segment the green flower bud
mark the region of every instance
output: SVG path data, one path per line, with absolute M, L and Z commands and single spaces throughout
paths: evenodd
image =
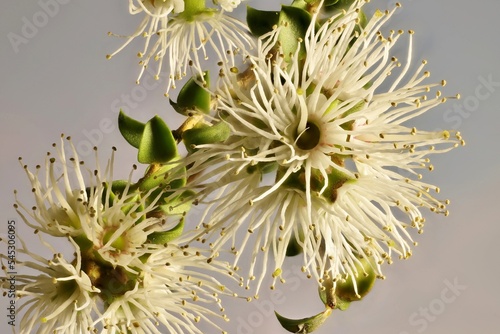
M 337 283 L 335 289 L 335 295 L 343 301 L 351 302 L 360 300 L 370 292 L 375 282 L 377 276 L 372 266 L 372 263 L 367 258 L 361 258 L 359 263 L 356 263 L 356 269 L 358 273 L 357 277 L 353 277 L 352 274 L 343 281 Z

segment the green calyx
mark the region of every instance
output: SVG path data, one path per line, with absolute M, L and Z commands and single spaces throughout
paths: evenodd
M 337 190 L 347 182 L 353 182 L 356 180 L 336 169 L 331 168 L 327 175 L 327 179 L 321 174 L 319 170 L 311 170 L 310 189 L 313 192 L 324 191 L 320 194 L 324 199 L 332 203 L 336 202 L 337 196 Z M 302 169 L 297 172 L 290 175 L 284 183 L 284 186 L 291 188 L 300 190 L 306 192 L 306 182 L 305 171 Z M 280 178 L 286 170 L 282 167 L 278 169 L 277 178 Z M 326 181 L 326 187 L 324 186 Z
M 213 13 L 213 10 L 206 7 L 206 1 L 204 0 L 184 0 L 184 11 L 178 14 L 178 17 L 185 20 L 186 21 L 191 22 L 195 20 L 197 15 L 204 14 L 208 14 Z
M 347 302 L 359 301 L 370 292 L 374 285 L 377 276 L 369 259 L 361 258 L 357 264 L 356 262 L 356 269 L 358 273 L 357 278 L 351 275 L 344 280 L 336 283 L 335 294 L 340 300 Z
M 279 20 L 280 12 L 278 11 L 270 11 L 260 10 L 247 6 L 247 17 L 246 17 L 249 29 L 254 36 L 259 37 L 273 30 L 273 28 L 278 24 Z
M 347 310 L 352 302 L 360 300 L 368 294 L 372 289 L 377 276 L 371 262 L 365 258 L 361 258 L 356 264 L 356 269 L 358 274 L 355 278 L 352 275 L 341 281 L 333 280 L 330 276 L 325 276 L 322 281 L 321 286 L 319 289 L 319 295 L 321 300 L 328 309 L 338 309 L 342 311 Z

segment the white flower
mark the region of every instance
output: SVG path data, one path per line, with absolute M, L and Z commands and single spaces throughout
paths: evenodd
M 46 233 L 53 237 L 63 237 L 73 244 L 75 259 L 68 264 L 59 253 L 46 265 L 43 258 L 27 250 L 25 243 L 19 252 L 30 256 L 38 262 L 24 261 L 18 263 L 33 270 L 28 273 L 18 273 L 18 296 L 31 298 L 19 308 L 27 310 L 21 324 L 30 331 L 37 326 L 41 333 L 82 333 L 102 329 L 106 332 L 162 333 L 165 328 L 172 333 L 202 333 L 195 325 L 200 320 L 219 328 L 214 318 L 226 319 L 218 295 L 229 293 L 213 275 L 230 278 L 235 274 L 228 264 L 204 255 L 202 250 L 180 245 L 185 242 L 177 237 L 182 230 L 184 218 L 163 215 L 159 207 L 163 190 L 153 186 L 149 191 L 141 191 L 141 185 L 132 184 L 132 172 L 127 181 L 116 181 L 113 177 L 114 151 L 103 172 L 100 167 L 96 148 L 96 167 L 93 171 L 83 167 L 75 148 L 68 137 L 61 136 L 61 145 L 55 145 L 57 158 L 48 153 L 45 178 L 37 165 L 35 175 L 25 166 L 37 205 L 30 211 L 16 199 L 15 207 L 25 222 L 39 234 Z M 6 268 L 2 288 L 9 289 L 8 274 Z M 215 304 L 221 313 L 210 310 L 210 304 Z M 0 258 L 6 261 L 12 260 L 2 253 Z M 52 247 L 42 240 L 52 251 Z
M 316 31 L 315 24 L 311 24 L 296 53 L 288 57 L 273 49 L 280 35 L 279 28 L 260 40 L 257 56 L 250 58 L 249 68 L 238 75 L 226 68 L 217 92 L 218 110 L 234 133 L 226 143 L 200 145 L 190 159 L 195 174 L 203 168 L 204 162 L 213 165 L 204 176 L 197 176 L 196 184 L 206 188 L 200 193 L 205 200 L 210 193 L 215 193 L 202 225 L 205 234 L 223 230 L 223 236 L 213 244 L 215 252 L 230 238 L 236 253 L 240 253 L 250 239 L 248 234 L 242 241 L 231 237 L 240 226 L 246 226 L 250 234 L 256 235 L 253 251 L 253 260 L 249 277 L 253 279 L 253 266 L 262 250 L 267 263 L 267 252 L 273 251 L 276 265 L 274 278 L 278 278 L 288 242 L 295 235 L 303 248 L 305 271 L 312 271 L 319 280 L 326 275 L 356 274 L 354 264 L 360 256 L 370 256 L 378 263 L 389 261 L 392 250 L 406 258 L 411 252 L 407 240 L 413 240 L 405 228 L 413 227 L 421 231 L 424 221 L 420 211 L 422 206 L 447 215 L 446 201 L 437 200 L 429 192 L 439 188 L 420 182 L 422 169 L 433 170 L 428 155 L 446 152 L 464 142 L 459 133 L 422 131 L 406 126 L 407 122 L 446 101 L 439 90 L 431 91 L 445 83 L 423 84 L 429 73 L 423 70 L 426 61 L 411 75 L 410 70 L 413 31 L 409 32 L 408 56 L 403 66 L 390 51 L 403 33 L 391 31 L 387 37 L 379 31 L 395 11 L 385 13 L 377 12 L 364 28 L 359 27 L 358 12 L 366 1 L 356 1 L 348 10 L 331 18 Z M 277 170 L 270 185 L 261 182 L 260 176 L 273 165 Z M 401 221 L 399 210 L 408 217 L 408 223 Z M 300 59 L 301 49 L 306 51 L 305 59 Z
M 27 175 L 31 185 L 36 204 L 29 209 L 17 199 L 18 191 L 14 191 L 16 198 L 15 208 L 26 224 L 32 228 L 54 236 L 78 236 L 83 234 L 85 226 L 93 225 L 92 221 L 96 221 L 95 208 L 91 207 L 97 205 L 101 212 L 106 198 L 105 191 L 108 185 L 112 181 L 113 155 L 111 156 L 106 173 L 102 175 L 98 164 L 95 170 L 85 169 L 83 160 L 81 162 L 75 148 L 68 137 L 71 154 L 70 158 L 65 151 L 65 138 L 61 135 L 61 147 L 54 143 L 52 146 L 56 148 L 56 156 L 48 151 L 44 170 L 40 165 L 36 166 L 34 174 L 31 172 L 27 165 L 23 165 L 21 157 L 19 160 Z M 36 223 L 32 223 L 27 216 L 31 217 Z M 87 173 L 90 180 L 84 181 Z M 118 206 L 114 208 L 119 210 Z
M 37 329 L 36 333 L 86 333 L 92 329 L 92 312 L 95 306 L 93 296 L 100 290 L 93 286 L 89 277 L 82 269 L 82 261 L 78 245 L 72 241 L 77 256 L 71 263 L 66 261 L 63 256 L 46 243 L 54 254 L 53 258 L 49 260 L 35 253 L 28 250 L 22 239 L 18 238 L 23 247 L 17 249 L 18 256 L 16 260 L 16 273 L 14 280 L 16 295 L 20 302 L 15 302 L 19 305 L 17 309 L 18 314 L 25 312 L 18 327 L 22 329 L 21 333 L 32 333 Z M 11 289 L 9 280 L 11 276 L 8 272 L 8 266 L 3 266 L 6 276 L 2 280 L 2 288 L 6 291 Z M 6 255 L 0 254 L 2 261 L 10 261 Z M 24 254 L 29 259 L 21 259 Z
M 204 333 L 196 327 L 199 322 L 207 323 L 224 333 L 216 321 L 228 321 L 221 304 L 220 296 L 231 294 L 214 276 L 228 277 L 234 275 L 228 264 L 205 256 L 205 250 L 175 246 L 174 242 L 167 245 L 148 245 L 155 250 L 135 269 L 140 273 L 132 276 L 119 269 L 103 266 L 89 258 L 71 238 L 69 238 L 75 250 L 75 259 L 69 264 L 60 253 L 54 253 L 54 257 L 48 260 L 28 250 L 25 244 L 21 239 L 22 248 L 17 249 L 18 254 L 24 254 L 31 258 L 26 260 L 16 259 L 15 295 L 23 301 L 18 307 L 17 312 L 25 312 L 20 324 L 23 333 L 62 333 L 85 333 L 103 329 L 102 333 L 164 333 L 166 328 L 169 333 Z M 5 254 L 0 255 L 6 276 L 2 278 L 2 288 L 6 291 L 12 289 L 7 265 L 3 262 L 11 260 Z M 50 245 L 42 240 L 45 245 L 55 252 Z M 31 271 L 24 273 L 27 267 Z M 218 311 L 212 310 L 214 306 Z
M 146 216 L 156 209 L 156 199 L 146 201 L 148 194 L 139 194 L 131 189 L 130 185 L 123 186 L 120 194 L 115 194 L 109 190 L 113 182 L 113 174 L 114 148 L 104 173 L 98 164 L 96 148 L 96 170 L 86 169 L 69 138 L 71 157 L 67 157 L 65 150 L 65 139 L 61 136 L 61 145 L 52 144 L 57 148 L 57 158 L 49 154 L 46 160 L 45 175 L 41 175 L 41 167 L 37 165 L 35 175 L 24 165 L 25 170 L 31 183 L 36 205 L 30 210 L 16 199 L 16 209 L 28 226 L 54 236 L 70 236 L 88 239 L 94 249 L 106 262 L 128 268 L 141 262 L 139 258 L 150 251 L 144 244 L 151 233 L 167 229 L 166 222 L 163 218 Z M 26 216 L 30 216 L 37 224 L 33 224 Z
M 224 286 L 212 277 L 213 273 L 227 275 L 229 267 L 216 260 L 209 261 L 206 257 L 202 255 L 203 250 L 188 248 L 184 249 L 170 244 L 166 247 L 158 246 L 157 251 L 153 253 L 141 267 L 141 275 L 134 288 L 112 300 L 102 315 L 96 320 L 96 324 L 100 322 L 104 325 L 105 333 L 118 333 L 130 331 L 132 333 L 164 333 L 159 326 L 164 326 L 171 333 L 203 333 L 197 327 L 198 322 L 207 322 L 222 331 L 212 318 L 227 320 L 226 315 L 210 310 L 210 305 L 214 304 L 223 312 L 220 302 L 219 294 L 226 294 Z
M 145 40 L 144 49 L 138 53 L 138 57 L 142 59 L 139 63 L 141 70 L 137 80 L 137 84 L 152 60 L 158 63 L 155 72 L 155 79 L 159 80 L 164 62 L 167 62 L 168 69 L 167 73 L 168 81 L 166 92 L 166 97 L 171 88 L 175 88 L 175 81 L 180 80 L 187 75 L 188 67 L 192 67 L 197 75 L 203 75 L 202 61 L 208 59 L 206 45 L 209 45 L 221 61 L 228 62 L 234 67 L 234 55 L 252 47 L 253 43 L 246 26 L 238 20 L 227 15 L 222 11 L 210 8 L 206 8 L 203 1 L 194 0 L 185 2 L 181 1 L 183 7 L 179 9 L 169 2 L 158 6 L 161 0 L 156 0 L 153 7 L 149 1 L 139 2 L 141 6 L 133 6 L 131 1 L 130 14 L 144 13 L 145 17 L 137 29 L 118 50 L 106 57 L 109 59 L 118 53 L 137 37 L 142 36 Z M 221 5 L 224 9 L 235 8 L 239 2 L 224 1 Z

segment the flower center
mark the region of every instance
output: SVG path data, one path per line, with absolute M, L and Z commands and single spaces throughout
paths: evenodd
M 82 258 L 82 269 L 89 277 L 93 285 L 101 290 L 99 294 L 102 300 L 110 304 L 115 298 L 123 295 L 128 291 L 133 290 L 138 280 L 136 275 L 126 271 L 125 269 L 119 266 L 114 267 L 96 262 L 91 256 Z
M 311 122 L 306 122 L 306 129 L 300 133 L 296 134 L 298 135 L 296 142 L 297 147 L 303 150 L 310 150 L 314 148 L 318 145 L 320 141 L 321 133 L 320 128 L 316 124 Z
M 121 236 L 117 238 L 111 243 L 111 246 L 118 250 L 122 250 L 122 251 L 126 249 L 127 243 L 125 236 Z M 107 244 L 111 239 L 112 238 L 114 233 L 115 233 L 115 230 L 109 230 L 104 233 L 103 238 L 103 245 Z

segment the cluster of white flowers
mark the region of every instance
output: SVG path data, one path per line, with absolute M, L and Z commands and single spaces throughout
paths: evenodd
M 25 313 L 21 323 L 22 333 L 81 333 L 86 332 L 125 333 L 202 333 L 196 323 L 203 321 L 224 333 L 217 321 L 226 319 L 220 295 L 233 295 L 220 281 L 233 280 L 241 266 L 247 273 L 238 283 L 247 290 L 255 289 L 255 298 L 267 277 L 273 290 L 278 280 L 284 283 L 285 257 L 302 253 L 302 272 L 317 282 L 326 311 L 315 317 L 291 322 L 278 315 L 278 319 L 289 332 L 318 326 L 335 308 L 345 309 L 345 305 L 366 295 L 376 277 L 383 278 L 382 265 L 411 256 L 415 234 L 423 232 L 426 210 L 448 216 L 448 200 L 438 198 L 439 188 L 423 181 L 423 171 L 434 170 L 429 157 L 465 144 L 459 132 L 417 130 L 409 122 L 454 97 L 444 97 L 441 89 L 447 82 L 429 83 L 425 60 L 415 67 L 412 60 L 413 31 L 389 30 L 385 25 L 400 5 L 389 11 L 377 11 L 367 20 L 363 10 L 367 0 L 335 1 L 296 1 L 275 13 L 249 9 L 248 26 L 229 15 L 241 0 L 214 1 L 215 8 L 206 7 L 205 0 L 129 0 L 129 14 L 145 16 L 135 31 L 110 58 L 141 36 L 146 42 L 139 55 L 141 69 L 138 81 L 152 60 L 158 62 L 155 77 L 159 80 L 164 62 L 168 68 L 167 92 L 193 68 L 192 76 L 171 106 L 188 118 L 179 129 L 172 131 L 157 115 L 144 125 L 120 112 L 119 127 L 124 138 L 139 151 L 138 160 L 149 165 L 144 176 L 134 183 L 134 170 L 127 180 L 116 180 L 113 174 L 114 150 L 104 170 L 100 166 L 96 148 L 97 169 L 86 169 L 69 138 L 62 136 L 55 155 L 47 154 L 45 169 L 37 165 L 34 172 L 24 165 L 37 204 L 31 208 L 22 204 L 16 191 L 16 211 L 55 255 L 49 260 L 29 250 L 23 242 L 17 264 L 37 273 L 20 275 L 16 294 Z M 204 66 L 208 55 L 207 46 L 217 55 L 220 72 L 215 88 L 210 86 Z M 74 257 L 70 262 L 46 242 L 45 237 L 67 239 Z M 183 230 L 191 204 L 206 205 L 195 226 Z M 396 58 L 393 47 L 406 38 L 407 52 L 404 61 Z M 226 250 L 236 255 L 232 266 L 217 259 Z M 180 158 L 176 145 L 184 143 L 188 153 Z M 250 264 L 241 260 L 250 251 Z
M 27 225 L 31 227 L 40 235 L 40 239 L 54 255 L 52 259 L 47 259 L 29 250 L 24 242 L 18 252 L 17 265 L 35 271 L 35 274 L 24 274 L 17 276 L 16 296 L 21 300 L 20 312 L 26 309 L 21 325 L 22 333 L 30 333 L 37 328 L 39 333 L 82 333 L 100 329 L 107 333 L 162 333 L 161 324 L 172 333 L 202 333 L 195 324 L 202 320 L 219 328 L 210 318 L 226 319 L 225 315 L 211 309 L 210 304 L 215 304 L 217 309 L 223 310 L 219 294 L 228 294 L 224 286 L 213 275 L 229 276 L 232 272 L 227 264 L 214 260 L 209 262 L 204 250 L 193 247 L 185 248 L 177 240 L 164 244 L 154 244 L 150 238 L 153 233 L 165 230 L 178 217 L 159 217 L 154 214 L 158 195 L 152 200 L 147 200 L 153 191 L 144 195 L 132 190 L 128 182 L 118 191 L 112 192 L 114 150 L 103 173 L 98 164 L 95 170 L 86 169 L 69 138 L 62 137 L 55 156 L 48 154 L 45 169 L 37 165 L 35 175 L 24 165 L 36 203 L 30 210 L 17 199 L 14 206 Z M 61 252 L 56 252 L 42 235 L 67 239 L 75 258 L 68 261 Z M 8 262 L 8 257 L 2 253 L 1 259 Z M 70 155 L 64 150 L 69 142 Z
M 421 212 L 422 208 L 447 215 L 446 205 L 450 201 L 436 199 L 431 192 L 439 192 L 439 188 L 422 182 L 419 170 L 433 168 L 428 155 L 446 152 L 464 143 L 459 133 L 421 131 L 403 124 L 447 100 L 435 87 L 445 86 L 445 80 L 435 84 L 422 83 L 430 74 L 424 70 L 425 61 L 410 75 L 413 31 L 408 32 L 408 55 L 403 64 L 391 54 L 391 49 L 405 32 L 390 31 L 386 36 L 379 31 L 394 12 L 377 12 L 359 32 L 359 11 L 366 1 L 355 1 L 348 11 L 332 16 L 319 29 L 312 23 L 297 50 L 290 58 L 275 48 L 282 26 L 260 39 L 257 54 L 248 58 L 245 72 L 239 73 L 232 68 L 223 67 L 223 75 L 216 92 L 217 110 L 232 131 L 230 139 L 223 143 L 199 145 L 189 160 L 196 164 L 193 174 L 208 169 L 206 176 L 197 176 L 196 186 L 204 185 L 204 195 L 216 193 L 217 202 L 212 199 L 197 236 L 198 240 L 205 240 L 201 235 L 225 232 L 212 243 L 215 253 L 231 239 L 231 249 L 238 255 L 253 239 L 252 264 L 249 270 L 249 280 L 255 279 L 254 264 L 262 256 L 263 273 L 268 260 L 268 253 L 273 253 L 275 266 L 274 279 L 279 279 L 288 244 L 296 241 L 304 251 L 304 272 L 316 277 L 320 284 L 326 276 L 337 280 L 347 275 L 358 275 L 355 264 L 365 257 L 373 259 L 374 268 L 381 278 L 380 264 L 391 261 L 393 252 L 406 259 L 411 253 L 410 244 L 413 240 L 408 228 L 414 228 L 421 232 L 425 221 Z M 248 231 L 243 240 L 235 239 L 235 232 L 240 228 Z M 274 168 L 274 180 L 271 185 L 263 175 Z M 301 50 L 308 52 L 304 60 L 299 57 Z M 398 211 L 408 218 L 405 222 Z
M 188 74 L 188 66 L 193 68 L 194 72 L 199 75 L 203 73 L 201 62 L 208 59 L 206 45 L 208 44 L 220 59 L 233 65 L 235 54 L 253 48 L 253 40 L 248 36 L 246 26 L 239 21 L 225 14 L 224 11 L 231 11 L 239 5 L 240 1 L 223 1 L 217 2 L 223 10 L 205 7 L 205 0 L 180 0 L 174 1 L 152 0 L 129 0 L 129 8 L 130 14 L 141 14 L 145 17 L 131 36 L 123 36 L 128 39 L 121 47 L 107 56 L 108 60 L 121 51 L 136 38 L 141 37 L 145 39 L 144 49 L 136 54 L 141 59 L 139 63 L 141 68 L 137 83 L 152 60 L 158 62 L 155 79 L 159 80 L 165 57 L 168 68 L 168 75 L 169 79 L 165 94 L 167 96 L 170 89 L 175 87 L 175 81 L 180 80 Z

